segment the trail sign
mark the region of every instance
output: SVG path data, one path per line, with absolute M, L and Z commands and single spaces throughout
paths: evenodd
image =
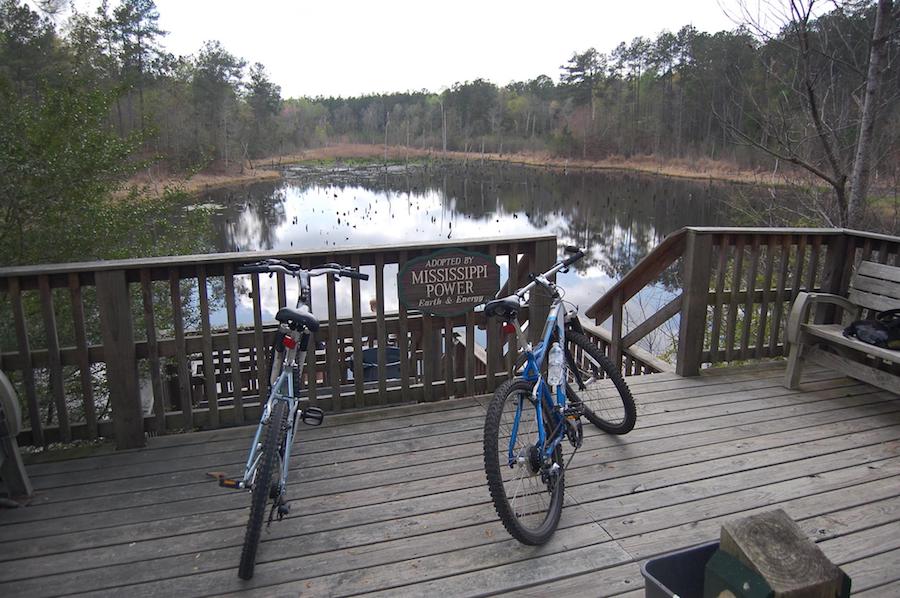
M 464 313 L 493 298 L 499 288 L 499 267 L 490 255 L 455 248 L 441 250 L 409 261 L 398 274 L 398 289 L 399 299 L 408 309 L 441 316 L 452 316 Z

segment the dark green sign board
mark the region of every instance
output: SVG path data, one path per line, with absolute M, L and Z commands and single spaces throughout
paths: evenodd
M 440 316 L 452 316 L 464 313 L 493 298 L 499 288 L 499 267 L 490 255 L 452 248 L 443 250 L 408 261 L 398 274 L 398 288 L 399 300 L 408 309 Z

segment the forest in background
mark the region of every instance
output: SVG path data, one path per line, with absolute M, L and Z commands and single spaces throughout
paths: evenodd
M 251 160 L 339 142 L 357 142 L 428 149 L 501 153 L 543 152 L 563 157 L 595 159 L 652 155 L 660 159 L 719 160 L 747 169 L 804 170 L 834 189 L 834 196 L 801 215 L 829 224 L 854 223 L 852 195 L 856 175 L 854 164 L 864 163 L 876 194 L 896 194 L 900 172 L 900 42 L 897 35 L 897 9 L 890 0 L 840 2 L 821 13 L 813 10 L 814 0 L 784 0 L 784 24 L 773 33 L 748 19 L 732 31 L 705 33 L 688 26 L 622 42 L 607 54 L 591 48 L 561 59 L 560 71 L 502 85 L 481 79 L 454 83 L 441 91 L 412 91 L 345 98 L 285 98 L 260 62 L 251 64 L 210 40 L 190 57 L 167 53 L 154 0 L 103 1 L 95 13 L 75 13 L 60 23 L 46 12 L 59 2 L 37 2 L 38 11 L 20 0 L 0 0 L 0 191 L 6 204 L 0 212 L 0 249 L 8 255 L 25 246 L 29 230 L 41 223 L 82 222 L 71 230 L 95 235 L 98 211 L 110 219 L 109 206 L 97 204 L 137 170 L 151 166 L 159 172 L 190 172 L 233 167 Z M 864 127 L 874 47 L 880 52 L 872 127 Z M 862 130 L 870 131 L 866 160 L 857 160 Z

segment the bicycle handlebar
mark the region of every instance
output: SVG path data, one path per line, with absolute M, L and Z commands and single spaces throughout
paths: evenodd
M 542 274 L 538 275 L 531 275 L 531 282 L 527 285 L 517 290 L 514 295 L 519 297 L 520 300 L 523 299 L 525 294 L 538 284 L 545 288 L 549 288 L 551 283 L 547 279 L 547 278 L 568 267 L 582 258 L 586 253 L 577 247 L 571 246 L 566 246 L 565 252 L 574 254 L 566 258 L 557 262 L 548 270 Z
M 311 277 L 332 274 L 338 277 L 344 276 L 361 280 L 368 280 L 369 276 L 352 268 L 333 263 L 326 264 L 307 270 L 296 264 L 292 264 L 284 260 L 274 258 L 270 258 L 259 262 L 239 266 L 236 270 L 236 274 L 263 273 L 271 273 L 278 272 L 297 277 L 304 273 Z

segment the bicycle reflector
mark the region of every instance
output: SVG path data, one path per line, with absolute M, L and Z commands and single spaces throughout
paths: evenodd
M 296 346 L 297 342 L 293 337 L 289 335 L 285 335 L 283 338 L 283 345 L 288 349 L 292 349 Z
M 503 325 L 501 330 L 504 335 L 515 334 L 516 330 L 515 326 L 509 322 L 505 322 Z

